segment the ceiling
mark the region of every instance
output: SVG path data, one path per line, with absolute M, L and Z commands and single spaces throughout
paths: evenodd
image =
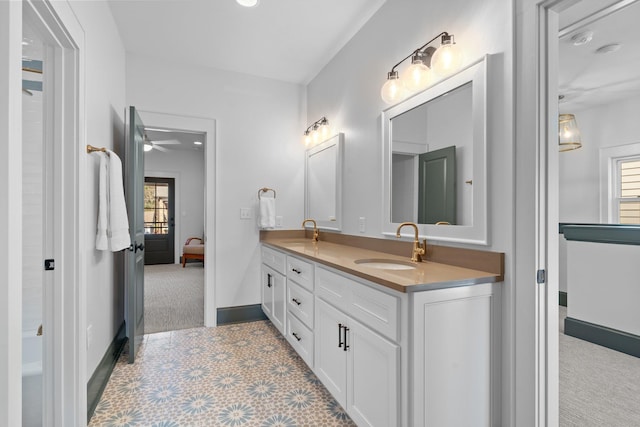
M 190 151 L 203 151 L 205 134 L 194 132 L 173 130 L 167 129 L 153 128 L 149 128 L 145 128 L 145 134 L 148 140 L 152 142 L 154 150 L 162 152 L 168 152 L 177 150 Z M 193 144 L 197 141 L 203 143 L 203 144 Z
M 241 6 L 234 0 L 109 0 L 109 4 L 127 52 L 156 57 L 189 65 L 209 67 L 295 83 L 306 84 L 311 80 L 382 5 L 387 0 L 261 0 L 257 7 L 249 8 Z
M 560 58 L 559 67 L 559 94 L 564 97 L 560 101 L 560 112 L 565 113 L 606 104 L 634 96 L 640 96 L 640 14 L 640 1 L 631 2 L 627 1 L 615 2 L 600 0 L 583 0 L 574 8 L 570 8 L 560 14 L 561 31 L 559 51 Z M 589 31 L 593 33 L 591 42 L 576 46 L 572 40 L 575 35 Z M 597 49 L 612 44 L 621 44 L 618 51 L 600 54 Z M 615 11 L 605 8 L 610 3 L 626 6 Z

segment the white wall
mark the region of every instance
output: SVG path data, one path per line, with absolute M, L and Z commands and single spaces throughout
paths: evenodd
M 382 237 L 382 156 L 381 111 L 387 107 L 380 98 L 380 89 L 386 78 L 387 73 L 395 63 L 442 31 L 454 34 L 456 42 L 464 49 L 467 63 L 471 63 L 486 54 L 494 54 L 488 74 L 488 125 L 487 129 L 488 175 L 489 246 L 478 248 L 504 252 L 506 256 L 504 292 L 504 308 L 503 338 L 505 342 L 503 361 L 503 400 L 504 426 L 515 416 L 513 387 L 515 382 L 512 347 L 514 327 L 512 303 L 515 291 L 511 282 L 514 258 L 514 186 L 513 95 L 513 3 L 508 0 L 455 0 L 444 2 L 420 2 L 408 0 L 388 0 L 381 8 L 308 86 L 308 119 L 326 115 L 336 129 L 345 133 L 344 218 L 343 233 L 358 234 L 358 217 L 366 217 L 367 229 L 365 234 L 374 237 Z M 532 386 L 530 381 L 519 386 L 524 389 Z
M 181 256 L 181 249 L 188 237 L 204 237 L 204 161 L 203 148 L 197 151 L 173 150 L 166 152 L 154 150 L 145 153 L 145 177 L 167 177 L 176 179 L 175 194 L 176 203 L 175 208 L 175 219 L 176 229 L 180 234 L 175 236 L 176 246 L 180 249 L 176 254 L 176 260 Z
M 126 62 L 127 92 L 127 103 L 141 110 L 215 119 L 217 129 L 216 214 L 216 307 L 225 307 L 260 303 L 259 272 L 259 234 L 256 219 L 244 220 L 239 219 L 240 208 L 249 207 L 253 215 L 257 204 L 257 190 L 266 186 L 277 190 L 277 215 L 283 215 L 283 228 L 300 228 L 304 210 L 304 147 L 300 142 L 305 127 L 305 95 L 302 86 L 252 76 L 158 60 L 144 56 L 128 54 Z
M 110 10 L 106 2 L 69 2 L 85 32 L 85 51 L 80 53 L 85 56 L 85 91 L 86 142 L 91 145 L 113 149 L 123 158 L 125 91 L 125 51 Z M 87 380 L 89 379 L 111 343 L 124 319 L 123 254 L 95 250 L 95 242 L 98 196 L 98 156 L 86 154 L 86 176 L 79 176 L 79 180 L 84 182 L 88 192 L 82 195 L 81 215 L 85 216 L 86 229 L 80 229 L 86 276 L 81 278 L 86 288 L 86 310 L 87 326 L 91 326 L 92 335 L 87 352 Z
M 509 128 L 508 118 L 511 113 L 504 110 L 510 92 L 509 79 L 503 76 L 510 76 L 511 2 L 504 0 L 496 0 L 480 2 L 461 0 L 439 4 L 406 0 L 389 0 L 320 73 L 308 86 L 308 118 L 326 115 L 336 129 L 345 133 L 344 223 L 343 233 L 358 234 L 358 217 L 366 217 L 368 226 L 366 234 L 373 237 L 381 237 L 382 210 L 381 165 L 381 111 L 387 107 L 380 97 L 380 89 L 390 68 L 400 59 L 443 30 L 454 34 L 457 43 L 464 49 L 467 63 L 473 62 L 487 53 L 498 54 L 493 60 L 497 66 L 490 72 L 489 101 L 491 105 L 488 132 L 490 203 L 490 222 L 500 226 L 492 228 L 491 240 L 495 249 L 508 247 L 509 237 L 502 231 L 512 220 L 509 209 L 504 209 L 512 204 L 510 166 L 511 141 L 505 135 Z M 377 183 L 364 192 L 361 188 L 368 183 Z
M 577 123 L 581 133 L 582 141 L 582 148 L 560 154 L 560 222 L 589 223 L 607 222 L 600 219 L 599 178 L 599 154 L 600 148 L 623 145 L 640 142 L 640 120 L 638 120 L 638 111 L 640 111 L 640 95 L 620 101 L 588 109 L 567 112 L 575 114 Z

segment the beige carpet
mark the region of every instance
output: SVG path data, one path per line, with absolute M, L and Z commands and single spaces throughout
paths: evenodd
M 560 307 L 560 335 L 559 339 L 560 369 L 560 427 L 567 427 L 635 427 L 640 426 L 640 359 L 632 356 L 569 336 L 564 335 L 564 317 L 566 317 L 566 307 Z
M 188 263 L 185 268 L 178 264 L 146 265 L 144 271 L 145 286 L 144 291 L 144 333 L 146 334 L 198 327 L 204 325 L 204 269 L 202 263 Z

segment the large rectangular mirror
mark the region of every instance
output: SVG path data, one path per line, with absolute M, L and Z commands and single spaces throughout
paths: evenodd
M 311 148 L 306 151 L 305 178 L 305 218 L 312 218 L 316 221 L 318 228 L 337 231 L 341 231 L 342 213 L 342 167 L 344 134 L 340 133 Z
M 383 152 L 383 178 L 384 234 L 395 235 L 398 224 L 408 221 L 418 223 L 421 237 L 434 240 L 483 244 L 488 244 L 487 234 L 486 155 L 486 81 L 488 56 L 465 69 L 383 112 L 382 117 Z

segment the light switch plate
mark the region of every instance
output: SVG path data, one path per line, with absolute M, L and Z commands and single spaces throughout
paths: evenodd
M 250 208 L 240 208 L 240 219 L 250 219 L 251 217 L 251 212 Z
M 283 225 L 283 217 L 281 216 L 276 216 L 276 227 L 282 227 Z

